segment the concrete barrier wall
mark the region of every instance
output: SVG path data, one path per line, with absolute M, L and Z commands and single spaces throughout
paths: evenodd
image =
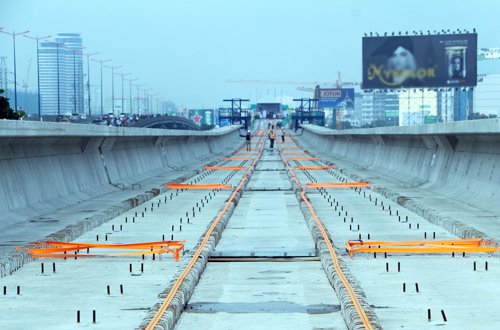
M 417 186 L 483 209 L 500 213 L 500 204 L 496 202 L 500 196 L 500 119 L 487 120 L 406 127 L 392 127 L 337 131 L 330 130 L 311 125 L 303 125 L 304 129 L 300 139 L 334 158 L 341 159 L 351 162 L 355 168 L 366 168 L 393 178 L 409 186 Z
M 116 184 L 130 185 L 172 170 L 181 168 L 218 153 L 225 152 L 243 141 L 239 136 L 238 127 L 228 127 L 213 131 L 202 132 L 135 128 L 122 128 L 85 125 L 12 121 L 0 121 L 0 229 L 11 225 L 117 189 Z

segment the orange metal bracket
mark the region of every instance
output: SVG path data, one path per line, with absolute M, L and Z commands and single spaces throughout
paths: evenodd
M 348 182 L 344 183 L 306 183 L 306 188 L 340 188 L 359 187 L 370 187 L 372 183 L 364 182 Z
M 208 166 L 203 167 L 207 170 L 244 170 L 247 168 L 245 167 L 224 167 Z
M 170 189 L 231 189 L 232 187 L 232 183 L 231 185 L 217 184 L 206 184 L 202 185 L 182 184 L 167 184 L 167 188 Z
M 294 166 L 294 169 L 311 170 L 317 170 L 332 169 L 336 167 L 334 166 L 321 166 L 317 167 L 307 166 Z
M 316 157 L 310 157 L 308 158 L 290 158 L 287 160 L 292 161 L 300 161 L 313 160 L 317 160 L 320 158 Z
M 401 253 L 445 253 L 464 252 L 473 253 L 498 252 L 500 248 L 497 244 L 483 240 L 482 238 L 474 238 L 470 239 L 435 240 L 427 241 L 394 241 L 396 242 L 379 241 L 347 240 L 346 247 L 352 257 L 354 252 L 378 252 Z
M 37 258 L 47 257 L 48 258 L 60 258 L 73 257 L 73 255 L 67 254 L 65 252 L 75 251 L 74 258 L 85 257 L 99 257 L 106 256 L 110 257 L 117 256 L 128 256 L 150 254 L 172 253 L 177 262 L 180 258 L 180 253 L 184 247 L 183 241 L 167 241 L 151 242 L 128 244 L 103 244 L 81 243 L 59 242 L 47 241 L 42 243 L 32 243 L 27 246 L 19 247 L 15 250 L 23 250 L 32 257 Z M 126 253 L 102 255 L 103 254 L 82 254 L 75 252 L 85 250 L 89 251 L 91 249 L 110 249 L 133 250 L 144 250 L 139 252 Z

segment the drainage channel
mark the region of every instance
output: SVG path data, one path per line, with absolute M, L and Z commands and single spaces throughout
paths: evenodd
M 265 329 L 270 328 L 311 329 L 316 328 L 347 329 L 340 308 L 340 303 L 326 276 L 319 258 L 316 254 L 315 244 L 308 230 L 297 199 L 291 191 L 292 187 L 277 149 L 269 150 L 269 141 L 266 141 L 265 150 L 234 211 L 224 230 L 223 236 L 208 260 L 208 264 L 184 309 L 175 329 Z M 272 171 L 259 171 L 264 161 L 265 167 L 276 169 Z

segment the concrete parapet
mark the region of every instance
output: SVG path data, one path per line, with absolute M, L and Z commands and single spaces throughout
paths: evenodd
M 172 170 L 186 170 L 190 164 L 202 161 L 208 161 L 209 157 L 227 152 L 243 141 L 239 136 L 238 125 L 210 131 L 195 131 L 109 127 L 90 125 L 0 120 L 0 164 L 2 171 L 0 178 L 0 228 L 4 228 L 15 224 L 53 211 L 118 189 L 122 189 L 144 180 Z

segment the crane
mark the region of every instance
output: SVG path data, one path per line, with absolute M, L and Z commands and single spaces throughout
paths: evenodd
M 338 75 L 338 80 L 335 82 L 321 82 L 313 81 L 315 82 L 296 81 L 292 81 L 270 80 L 255 80 L 233 79 L 229 79 L 224 82 L 229 83 L 247 83 L 268 84 L 275 84 L 298 85 L 313 85 L 334 86 L 337 88 L 341 88 L 344 86 L 354 86 L 360 84 L 355 82 L 350 82 L 342 83 L 340 71 L 337 71 Z M 314 92 L 314 89 L 306 89 L 306 87 L 300 87 L 299 90 L 304 90 Z
M 29 74 L 31 62 L 32 58 L 30 58 L 30 59 L 27 72 L 26 80 L 23 80 L 23 84 L 22 87 L 23 87 L 25 91 L 24 96 L 24 103 L 25 109 L 24 108 L 25 112 L 27 108 L 28 90 L 27 92 L 28 85 L 27 85 Z
M 22 86 L 25 90 L 25 94 L 27 94 L 27 90 L 28 86 L 27 84 L 29 75 L 30 67 L 32 58 L 30 58 L 30 59 L 27 72 L 26 80 L 23 80 L 23 84 Z

